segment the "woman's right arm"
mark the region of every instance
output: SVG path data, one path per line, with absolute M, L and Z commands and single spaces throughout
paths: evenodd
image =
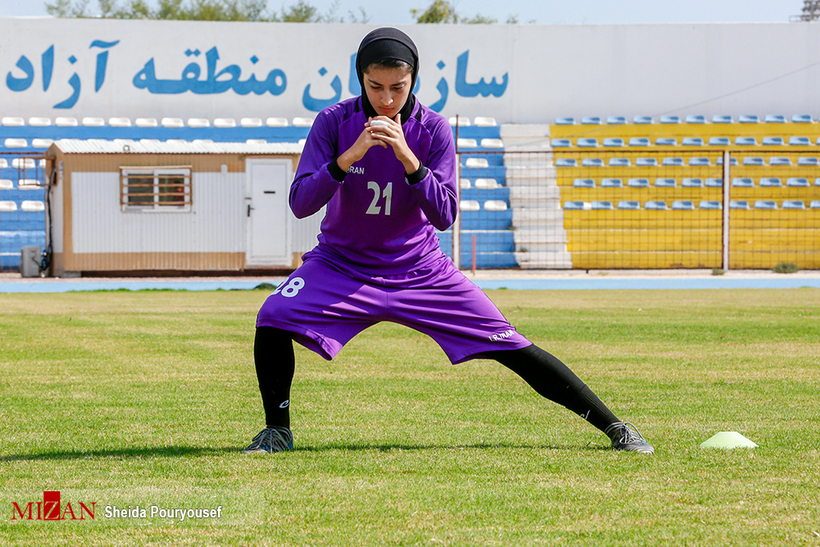
M 297 218 L 305 218 L 317 212 L 329 201 L 342 185 L 345 173 L 339 169 L 333 169 L 331 163 L 335 165 L 337 133 L 330 123 L 333 117 L 321 114 L 316 119 L 308 135 L 289 194 L 289 203 L 292 211 Z M 341 179 L 335 178 L 341 175 Z

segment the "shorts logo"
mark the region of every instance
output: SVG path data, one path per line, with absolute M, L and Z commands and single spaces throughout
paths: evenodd
M 289 406 L 289 400 L 286 400 L 280 404 L 279 407 L 281 409 L 288 408 Z
M 502 341 L 513 336 L 515 333 L 514 329 L 510 329 L 506 331 L 498 334 L 494 334 L 489 336 L 489 340 L 493 342 L 497 342 Z

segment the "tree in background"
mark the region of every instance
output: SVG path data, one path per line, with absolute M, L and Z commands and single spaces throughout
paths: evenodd
M 456 10 L 454 1 L 442 0 L 434 0 L 425 10 L 415 9 L 410 10 L 412 16 L 416 19 L 416 23 L 421 24 L 496 24 L 498 20 L 478 14 L 470 18 L 458 14 Z M 510 15 L 506 22 L 510 25 L 519 23 L 517 15 Z
M 45 7 L 50 15 L 60 18 L 83 18 L 92 17 L 124 19 L 197 20 L 220 21 L 304 22 L 329 23 L 365 23 L 369 20 L 363 8 L 358 15 L 349 11 L 347 17 L 337 16 L 340 0 L 336 0 L 326 14 L 319 14 L 317 8 L 303 0 L 299 0 L 294 4 L 283 8 L 278 12 L 267 13 L 267 0 L 186 0 L 159 0 L 158 8 L 152 9 L 145 0 L 126 0 L 125 6 L 121 6 L 119 0 L 98 0 L 99 14 L 93 14 L 88 11 L 88 0 L 57 0 L 53 3 L 46 2 Z

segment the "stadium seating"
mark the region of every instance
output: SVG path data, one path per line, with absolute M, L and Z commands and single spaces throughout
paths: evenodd
M 820 203 L 820 125 L 808 114 L 786 116 L 777 114 L 710 117 L 696 114 L 658 117 L 586 116 L 579 118 L 557 118 L 548 130 L 546 175 L 525 176 L 526 182 L 510 184 L 521 173 L 513 170 L 496 119 L 488 117 L 450 119 L 462 156 L 462 235 L 475 231 L 477 268 L 493 264 L 522 265 L 525 249 L 577 248 L 579 233 L 581 219 L 600 237 L 616 238 L 611 231 L 629 225 L 633 239 L 618 236 L 628 250 L 626 262 L 613 266 L 609 257 L 620 254 L 618 245 L 603 246 L 608 252 L 586 249 L 572 256 L 572 267 L 640 267 L 643 263 L 663 267 L 708 267 L 720 260 L 714 249 L 699 250 L 681 243 L 683 230 L 700 230 L 722 214 L 724 150 L 731 154 L 730 203 L 732 210 L 749 217 L 748 222 L 765 222 L 768 230 L 787 231 L 789 226 L 817 223 Z M 0 164 L 0 232 L 14 214 L 43 217 L 44 193 L 37 176 L 9 174 L 21 167 L 31 171 L 31 163 L 13 163 L 19 156 L 42 151 L 59 138 L 130 139 L 152 141 L 244 142 L 303 142 L 312 123 L 312 118 L 153 118 L 39 117 L 23 118 L 8 116 L 0 119 L 0 149 L 7 164 Z M 636 249 L 648 222 L 651 226 L 668 228 L 671 234 L 660 238 L 669 248 L 665 259 Z M 532 227 L 548 218 L 559 227 L 548 243 L 537 238 Z M 525 205 L 545 185 L 555 205 L 535 210 Z M 820 241 L 816 233 L 804 232 L 802 242 L 791 245 L 789 253 L 812 246 L 805 241 Z M 734 263 L 734 267 L 760 263 L 762 250 L 749 249 L 749 258 Z M 619 228 L 595 227 L 611 214 L 613 221 Z M 772 257 L 785 256 L 768 249 Z M 747 225 L 743 230 L 760 230 Z M 32 231 L 43 235 L 42 227 Z
M 712 223 L 723 214 L 723 175 L 724 151 L 730 152 L 729 207 L 742 220 L 731 224 L 744 235 L 733 234 L 730 248 L 741 247 L 738 255 L 732 257 L 733 268 L 772 266 L 775 259 L 786 257 L 800 261 L 801 267 L 820 267 L 820 217 L 812 216 L 820 212 L 820 153 L 811 151 L 820 141 L 820 126 L 808 115 L 747 115 L 735 119 L 731 116 L 662 116 L 656 121 L 646 116 L 635 116 L 631 123 L 609 124 L 584 128 L 552 126 L 552 139 L 568 139 L 569 146 L 554 149 L 556 165 L 572 166 L 558 171 L 558 181 L 567 220 L 569 245 L 575 267 L 640 267 L 645 264 L 664 264 L 664 268 L 690 264 L 694 267 L 717 267 L 721 263 L 719 242 L 705 249 L 684 245 L 682 232 L 678 239 L 666 237 L 667 250 L 650 253 L 636 243 L 647 228 L 646 222 L 664 225 L 671 234 L 684 227 L 697 233 L 704 228 L 697 215 L 709 215 Z M 619 220 L 618 245 L 613 243 L 616 233 L 599 223 L 605 213 L 625 215 Z M 597 241 L 610 241 L 598 251 L 577 246 L 579 242 L 594 236 Z M 577 146 L 577 138 L 592 139 L 609 144 L 599 148 Z M 783 252 L 775 248 L 776 233 L 787 243 Z M 604 160 L 605 167 L 592 169 L 594 157 Z M 772 241 L 755 249 L 748 241 Z M 605 203 L 614 204 L 613 209 L 603 208 Z M 575 179 L 586 181 L 576 188 Z M 610 146 L 623 141 L 627 146 Z M 647 150 L 638 157 L 634 151 Z

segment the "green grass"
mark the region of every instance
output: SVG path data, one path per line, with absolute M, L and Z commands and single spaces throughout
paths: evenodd
M 0 295 L 0 545 L 359 545 L 820 545 L 820 289 L 789 290 L 663 291 L 490 291 L 490 295 L 520 332 L 570 365 L 620 417 L 633 422 L 658 450 L 654 457 L 612 452 L 605 437 L 573 414 L 540 398 L 511 372 L 488 360 L 451 366 L 434 342 L 406 328 L 382 323 L 353 340 L 332 363 L 298 347 L 292 414 L 297 450 L 273 456 L 246 456 L 238 453 L 263 424 L 252 361 L 253 322 L 266 292 L 132 292 Z M 63 503 L 96 502 L 96 519 L 83 521 L 11 521 L 12 504 L 41 500 L 43 490 L 61 490 Z M 105 518 L 105 506 L 148 508 L 153 505 L 165 508 L 222 508 L 221 518 L 177 521 L 166 518 Z M 703 450 L 698 445 L 717 431 L 738 431 L 760 445 L 756 450 Z

